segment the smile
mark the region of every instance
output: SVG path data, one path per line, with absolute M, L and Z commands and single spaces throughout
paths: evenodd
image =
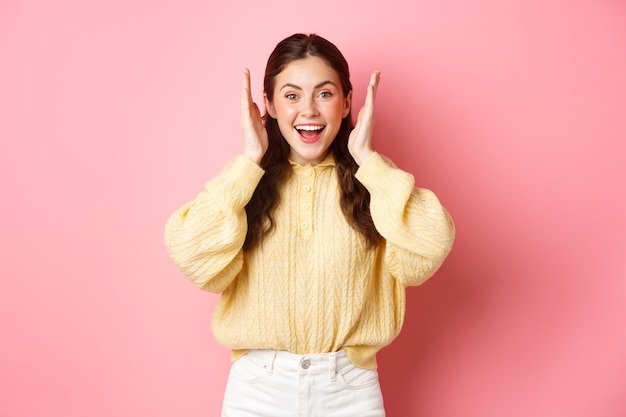
M 301 140 L 306 143 L 312 143 L 318 140 L 321 134 L 325 127 L 324 125 L 296 125 L 295 128 L 299 135 Z

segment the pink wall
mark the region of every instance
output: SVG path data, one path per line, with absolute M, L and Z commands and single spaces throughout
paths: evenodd
M 165 220 L 176 207 L 195 196 L 206 180 L 240 149 L 238 111 L 241 68 L 250 66 L 258 99 L 265 60 L 276 42 L 295 31 L 317 32 L 336 42 L 351 62 L 358 104 L 371 69 L 382 68 L 375 141 L 379 150 L 416 175 L 418 185 L 435 190 L 455 218 L 459 237 L 448 261 L 433 280 L 410 292 L 406 325 L 400 338 L 380 355 L 382 383 L 390 416 L 457 417 L 619 417 L 626 413 L 626 283 L 624 203 L 626 192 L 626 3 L 616 0 L 484 0 L 362 1 L 274 2 L 270 8 L 260 2 L 158 1 L 4 0 L 0 2 L 0 245 L 0 417 L 217 416 L 228 367 L 228 351 L 216 344 L 209 331 L 210 313 L 217 297 L 194 289 L 171 264 L 161 240 Z

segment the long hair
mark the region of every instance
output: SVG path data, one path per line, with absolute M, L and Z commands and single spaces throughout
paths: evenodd
M 246 207 L 248 227 L 244 250 L 248 251 L 257 246 L 274 227 L 274 219 L 273 214 L 280 201 L 279 189 L 293 172 L 288 159 L 290 148 L 279 129 L 277 120 L 273 118 L 266 112 L 263 117 L 268 136 L 268 148 L 259 165 L 266 171 Z M 350 111 L 347 116 L 343 119 L 336 137 L 330 147 L 336 161 L 340 191 L 340 206 L 348 224 L 362 235 L 370 247 L 374 247 L 383 239 L 374 226 L 369 209 L 370 199 L 369 191 L 354 177 L 358 166 L 348 150 L 348 138 L 354 127 Z M 292 61 L 312 56 L 321 58 L 336 71 L 341 81 L 342 90 L 345 97 L 352 91 L 348 63 L 336 46 L 327 40 L 317 35 L 295 34 L 279 42 L 267 61 L 264 79 L 264 91 L 269 101 L 273 100 L 276 76 Z

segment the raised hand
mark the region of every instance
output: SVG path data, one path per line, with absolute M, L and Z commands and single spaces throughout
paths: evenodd
M 268 136 L 267 131 L 263 123 L 260 111 L 257 105 L 252 98 L 250 84 L 250 71 L 246 68 L 243 72 L 243 82 L 241 102 L 241 124 L 244 141 L 244 150 L 242 154 L 258 164 L 266 152 L 268 147 Z
M 372 146 L 372 142 L 374 119 L 374 106 L 376 93 L 380 77 L 380 71 L 376 71 L 371 74 L 364 106 L 359 111 L 356 124 L 348 139 L 348 148 L 355 161 L 360 165 L 373 153 Z

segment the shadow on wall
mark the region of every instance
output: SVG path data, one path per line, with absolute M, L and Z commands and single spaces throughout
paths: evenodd
M 449 370 L 455 362 L 463 359 L 458 357 L 459 345 L 464 344 L 472 325 L 482 320 L 487 314 L 484 307 L 493 289 L 482 280 L 473 279 L 473 277 L 487 278 L 490 274 L 482 259 L 468 256 L 458 247 L 453 250 L 446 262 L 433 278 L 418 288 L 407 288 L 407 307 L 405 321 L 401 334 L 391 345 L 382 350 L 378 356 L 380 377 L 388 415 L 399 417 L 429 416 L 436 410 L 416 409 L 416 404 L 424 403 L 430 405 L 437 403 L 436 396 L 442 401 L 449 402 L 451 398 L 445 398 L 446 389 L 454 382 L 449 380 L 450 376 L 455 374 Z
M 482 234 L 472 211 L 464 208 L 466 190 L 459 190 L 462 182 L 454 178 L 463 170 L 458 166 L 444 166 L 448 161 L 446 152 L 453 152 L 460 139 L 445 121 L 446 109 L 434 109 L 435 98 L 415 84 L 407 87 L 390 76 L 381 87 L 380 100 L 377 100 L 375 147 L 379 152 L 391 158 L 398 167 L 415 175 L 415 185 L 433 190 L 451 213 L 457 229 L 456 241 L 451 253 L 435 276 L 419 287 L 407 288 L 407 306 L 404 326 L 398 338 L 378 354 L 379 372 L 388 416 L 409 417 L 438 415 L 432 404 L 451 401 L 446 395 L 451 383 L 449 375 L 455 375 L 454 366 L 464 360 L 458 354 L 460 346 L 474 336 L 467 334 L 490 314 L 485 306 L 490 304 L 489 299 L 496 297 L 497 265 L 490 265 L 482 254 L 489 253 L 493 255 L 503 249 Z M 394 96 L 410 101 L 402 104 L 394 103 Z M 410 97 L 422 97 L 414 103 Z M 405 79 L 408 74 L 396 79 Z

